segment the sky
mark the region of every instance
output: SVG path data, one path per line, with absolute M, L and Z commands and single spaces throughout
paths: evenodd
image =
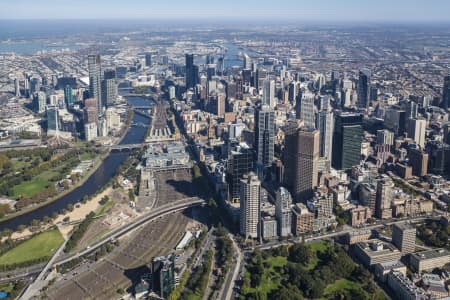
M 234 20 L 238 19 L 247 20 L 267 20 L 273 22 L 293 21 L 306 22 L 315 21 L 320 22 L 325 21 L 356 22 L 450 22 L 450 0 L 444 0 L 223 0 L 219 1 L 215 0 L 113 0 L 0 0 L 0 19 L 137 19 L 156 20 L 160 19 L 173 20 Z

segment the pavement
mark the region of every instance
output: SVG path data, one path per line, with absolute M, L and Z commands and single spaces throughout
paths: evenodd
M 68 241 L 68 239 L 65 239 L 64 243 L 62 244 L 49 261 L 44 268 L 39 274 L 35 280 L 27 287 L 25 291 L 20 298 L 21 299 L 30 299 L 34 297 L 35 295 L 39 294 L 40 290 L 48 284 L 47 278 L 48 274 L 48 272 L 51 272 L 52 266 L 55 261 L 63 251 Z
M 227 275 L 226 279 L 218 298 L 224 300 L 229 300 L 233 298 L 233 292 L 234 288 L 233 287 L 238 278 L 240 272 L 244 257 L 242 252 L 237 244 L 234 239 L 232 234 L 228 234 L 232 242 L 234 250 L 237 254 L 237 257 L 233 260 L 233 264 L 230 270 Z

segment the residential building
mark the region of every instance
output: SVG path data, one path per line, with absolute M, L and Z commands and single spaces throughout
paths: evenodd
M 260 196 L 260 187 L 261 183 L 254 172 L 244 175 L 240 185 L 240 233 L 246 238 L 251 238 L 255 239 L 260 237 L 260 209 L 261 205 Z
M 275 204 L 278 234 L 281 237 L 286 237 L 291 235 L 292 221 L 291 204 L 292 206 L 292 198 L 288 190 L 281 186 L 277 191 L 276 196 L 276 202 Z

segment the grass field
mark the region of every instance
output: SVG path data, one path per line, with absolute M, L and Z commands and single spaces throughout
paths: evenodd
M 13 188 L 14 193 L 13 196 L 15 198 L 19 198 L 19 196 L 30 197 L 37 193 L 42 191 L 49 187 L 51 183 L 47 180 L 41 177 L 41 176 L 37 176 L 30 181 L 25 181 L 18 185 Z
M 316 267 L 319 262 L 317 255 L 318 252 L 322 252 L 326 250 L 327 248 L 327 243 L 325 242 L 317 242 L 309 245 L 314 254 L 312 258 L 309 262 L 305 269 L 308 270 L 312 270 Z
M 58 229 L 54 229 L 41 233 L 22 243 L 0 256 L 0 265 L 10 265 L 16 263 L 20 263 L 32 260 L 50 256 L 60 247 L 64 240 L 61 234 Z
M 338 291 L 351 290 L 361 289 L 361 287 L 358 283 L 350 281 L 346 279 L 341 279 L 336 281 L 332 284 L 326 287 L 324 295 L 326 296 Z

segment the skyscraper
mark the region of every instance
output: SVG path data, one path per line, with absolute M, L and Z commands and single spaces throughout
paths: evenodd
M 89 94 L 91 98 L 97 99 L 98 113 L 102 113 L 102 107 L 103 107 L 101 99 L 101 82 L 102 78 L 101 69 L 101 62 L 100 55 L 89 55 L 88 58 L 89 83 Z
M 48 106 L 47 109 L 47 132 L 50 131 L 58 131 L 59 129 L 59 125 L 58 108 L 55 106 Z
M 253 173 L 248 174 L 243 176 L 245 177 L 241 180 L 240 189 L 240 233 L 246 238 L 253 238 L 255 239 L 260 237 L 260 230 L 259 226 L 260 222 L 260 182 L 257 176 Z
M 442 108 L 448 110 L 448 109 L 450 105 L 450 74 L 444 77 L 443 91 L 441 105 Z
M 66 105 L 66 107 L 70 107 L 75 102 L 75 98 L 74 98 L 72 89 L 70 85 L 66 85 L 64 88 L 64 98 Z
M 296 128 L 292 127 L 285 132 L 285 151 L 284 156 L 285 178 L 285 184 L 290 189 L 294 199 L 297 202 L 305 202 L 313 196 L 314 189 L 317 185 L 318 179 L 318 162 L 320 149 L 319 144 L 319 131 L 312 128 Z
M 316 127 L 320 133 L 320 157 L 325 157 L 330 163 L 332 158 L 333 137 L 334 123 L 334 115 L 332 109 L 325 109 L 327 110 L 322 110 L 317 113 L 316 120 Z
M 315 128 L 316 124 L 315 123 L 315 111 L 314 98 L 314 94 L 310 92 L 304 92 L 306 93 L 302 94 L 300 106 L 300 119 L 304 121 L 304 125 L 307 127 L 311 128 Z
M 415 141 L 417 145 L 418 145 L 423 149 L 425 145 L 425 138 L 426 124 L 426 120 L 424 119 L 410 119 L 409 121 L 408 132 L 408 136 Z
M 292 198 L 288 190 L 283 187 L 281 187 L 277 190 L 276 197 L 275 210 L 277 222 L 277 228 L 279 237 L 285 237 L 290 235 L 292 226 L 291 223 L 292 217 L 291 206 L 292 202 Z
M 186 54 L 185 57 L 186 68 L 185 77 L 186 85 L 186 89 L 192 88 L 196 87 L 195 86 L 198 82 L 198 66 L 194 65 L 194 55 L 192 54 Z
M 171 255 L 156 257 L 152 259 L 152 286 L 154 291 L 162 298 L 166 299 L 175 287 L 174 264 L 174 254 L 169 254 Z
M 145 56 L 145 65 L 148 67 L 152 66 L 152 53 L 146 53 Z
M 265 79 L 263 83 L 263 94 L 262 105 L 266 105 L 270 107 L 270 108 L 274 108 L 276 106 L 275 97 L 275 80 Z
M 394 143 L 394 133 L 391 131 L 384 129 L 382 130 L 377 130 L 377 144 L 380 145 L 387 145 L 392 146 Z
M 258 166 L 263 168 L 270 167 L 273 160 L 274 154 L 275 125 L 275 116 L 274 111 L 267 106 L 263 106 L 255 109 L 255 144 L 257 155 L 257 162 Z
M 20 90 L 20 86 L 19 79 L 17 78 L 14 79 L 15 95 L 16 97 L 20 97 L 21 95 Z
M 370 70 L 366 69 L 361 69 L 359 72 L 359 76 L 358 80 L 357 89 L 358 108 L 365 109 L 369 107 L 370 101 L 370 86 L 371 74 Z
M 104 77 L 102 81 L 102 85 L 101 89 L 102 95 L 102 99 L 103 105 L 109 106 L 113 105 L 117 98 L 118 92 L 118 87 L 116 79 L 116 74 L 115 70 L 111 69 L 112 70 L 106 70 L 104 73 Z
M 229 187 L 229 197 L 233 203 L 239 201 L 240 193 L 240 182 L 244 175 L 252 171 L 253 170 L 254 152 L 247 144 L 241 143 L 231 149 L 228 157 L 227 176 Z
M 251 58 L 247 55 L 249 54 L 244 53 L 243 56 L 243 69 L 251 69 L 251 63 L 252 65 Z
M 341 112 L 336 115 L 335 120 L 333 139 L 332 158 L 332 164 L 333 168 L 341 170 L 342 169 L 348 169 L 355 165 L 359 165 L 361 154 L 361 144 L 363 136 L 362 121 L 362 116 L 358 114 L 344 113 Z

